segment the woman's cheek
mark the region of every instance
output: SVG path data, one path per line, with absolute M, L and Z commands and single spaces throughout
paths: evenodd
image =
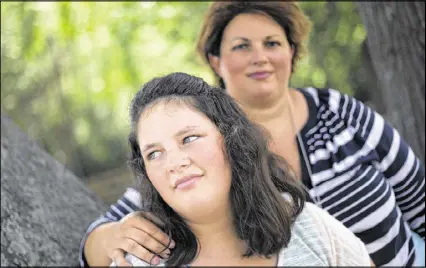
M 247 67 L 247 60 L 242 56 L 235 55 L 232 57 L 227 58 L 224 62 L 225 69 L 228 73 L 227 77 L 230 79 L 236 78 L 237 74 L 244 72 Z

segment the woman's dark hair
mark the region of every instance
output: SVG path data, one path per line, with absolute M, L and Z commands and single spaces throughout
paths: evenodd
M 261 14 L 269 17 L 279 24 L 286 34 L 289 44 L 294 48 L 294 55 L 292 61 L 292 73 L 295 70 L 296 64 L 307 50 L 305 42 L 309 34 L 311 27 L 311 23 L 300 8 L 296 2 L 288 1 L 278 1 L 274 2 L 270 1 L 259 2 L 251 1 L 246 2 L 242 1 L 219 1 L 211 4 L 205 17 L 197 43 L 197 51 L 204 61 L 209 64 L 209 55 L 220 56 L 220 47 L 222 40 L 223 32 L 232 19 L 241 14 Z M 224 81 L 213 70 L 218 84 L 221 88 L 225 88 Z
M 137 178 L 144 201 L 141 207 L 146 207 L 164 222 L 164 232 L 170 233 L 176 243 L 176 247 L 167 261 L 167 265 L 175 265 L 188 264 L 195 258 L 198 251 L 198 240 L 184 221 L 161 197 L 150 181 L 147 175 L 137 138 L 136 132 L 139 119 L 142 113 L 158 103 L 169 102 L 178 102 L 195 109 L 207 116 L 216 126 L 223 137 L 225 154 L 230 165 L 232 177 L 231 181 L 230 196 L 235 228 L 240 239 L 247 241 L 248 248 L 243 256 L 247 257 L 256 254 L 269 257 L 273 253 L 277 252 L 288 244 L 291 236 L 291 227 L 295 219 L 303 208 L 305 200 L 304 192 L 299 183 L 291 176 L 285 160 L 267 149 L 267 140 L 259 127 L 250 122 L 246 116 L 234 100 L 224 91 L 209 85 L 200 78 L 183 73 L 173 73 L 168 75 L 152 79 L 139 90 L 131 103 L 130 114 L 132 128 L 129 138 L 131 153 L 129 163 Z M 291 199 L 282 198 L 282 193 L 287 193 Z

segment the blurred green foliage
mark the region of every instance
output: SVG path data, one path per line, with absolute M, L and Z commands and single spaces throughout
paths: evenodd
M 123 165 L 127 155 L 128 105 L 132 96 L 144 82 L 156 76 L 175 71 L 187 72 L 202 77 L 210 83 L 214 82 L 210 70 L 195 54 L 195 43 L 208 2 L 1 2 L 1 110 L 6 113 L 50 153 L 81 177 L 87 176 Z M 291 81 L 291 85 L 297 87 L 307 86 L 332 87 L 350 94 L 368 85 L 362 75 L 361 44 L 367 36 L 353 2 L 301 2 L 300 5 L 313 22 L 313 29 L 309 43 L 310 53 L 303 59 Z

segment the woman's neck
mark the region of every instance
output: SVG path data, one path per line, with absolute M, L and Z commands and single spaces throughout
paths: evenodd
M 246 113 L 250 120 L 264 127 L 272 134 L 277 130 L 277 126 L 287 126 L 286 129 L 291 130 L 287 127 L 293 125 L 293 119 L 296 125 L 297 131 L 299 130 L 300 126 L 297 114 L 299 114 L 297 110 L 299 99 L 298 92 L 293 89 L 287 89 L 279 98 L 270 101 L 266 104 L 260 105 L 256 105 L 244 103 L 241 103 L 241 107 L 245 113 Z M 293 110 L 291 114 L 289 102 L 292 102 Z

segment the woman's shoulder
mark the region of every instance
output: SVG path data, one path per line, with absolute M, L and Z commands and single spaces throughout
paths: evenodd
M 317 107 L 323 106 L 327 106 L 332 110 L 337 111 L 339 106 L 340 106 L 345 99 L 346 98 L 354 98 L 347 94 L 336 89 L 332 88 L 326 88 L 306 87 L 301 87 L 303 88 L 298 88 L 304 95 L 313 98 L 314 101 Z
M 298 88 L 305 96 L 308 101 L 312 106 L 314 102 L 316 107 L 314 112 L 310 112 L 310 118 L 314 118 L 315 123 L 310 123 L 309 128 L 304 130 L 309 137 L 316 133 L 319 139 L 318 146 L 323 147 L 325 141 L 328 140 L 327 137 L 332 137 L 339 134 L 346 135 L 346 132 L 341 131 L 345 129 L 349 129 L 350 134 L 353 138 L 355 132 L 357 132 L 363 124 L 361 123 L 367 123 L 375 117 L 374 111 L 363 103 L 352 96 L 332 88 L 324 88 L 304 87 L 306 88 Z M 364 130 L 359 138 L 364 141 Z M 318 139 L 316 138 L 309 141 L 316 142 Z M 342 138 L 340 136 L 336 141 Z

